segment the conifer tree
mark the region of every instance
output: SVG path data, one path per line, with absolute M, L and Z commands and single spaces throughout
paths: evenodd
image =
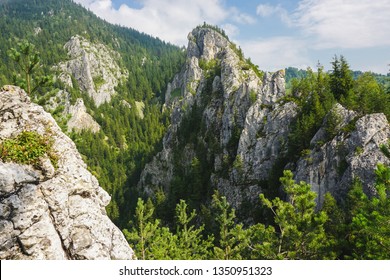
M 349 194 L 348 200 L 349 206 L 348 248 L 351 250 L 349 258 L 358 259 L 390 259 L 390 201 L 389 197 L 390 193 L 390 168 L 382 164 L 378 164 L 376 171 L 377 181 L 375 187 L 377 192 L 377 196 L 369 197 L 364 193 L 362 183 L 356 180 Z
M 184 200 L 180 200 L 176 207 L 176 217 L 177 227 L 176 236 L 177 234 L 176 253 L 173 259 L 184 259 L 188 260 L 205 259 L 210 259 L 209 253 L 212 246 L 213 237 L 210 236 L 204 239 L 202 235 L 204 228 L 204 224 L 197 228 L 193 225 L 191 225 L 196 217 L 196 211 L 194 210 L 188 213 L 187 208 L 188 206 Z
M 248 240 L 246 231 L 243 228 L 242 224 L 236 224 L 235 221 L 236 216 L 235 214 L 235 210 L 231 208 L 225 196 L 220 196 L 218 192 L 213 194 L 212 207 L 216 214 L 216 221 L 219 226 L 219 234 L 217 244 L 214 249 L 215 258 L 224 260 L 235 259 L 243 259 L 241 253 L 247 245 Z
M 288 170 L 284 170 L 284 175 L 280 180 L 288 197 L 288 202 L 283 201 L 277 197 L 271 201 L 261 194 L 260 199 L 263 205 L 267 206 L 273 213 L 275 218 L 276 228 L 275 232 L 278 240 L 275 254 L 278 259 L 308 259 L 335 258 L 334 253 L 330 251 L 331 241 L 326 237 L 324 226 L 328 218 L 324 211 L 316 212 L 316 207 L 315 200 L 316 194 L 310 190 L 311 186 L 305 182 L 295 183 L 292 172 Z
M 24 79 L 18 79 L 16 75 L 14 77 L 14 82 L 19 85 L 26 90 L 29 95 L 33 92 L 39 87 L 49 83 L 51 78 L 48 76 L 44 76 L 36 77 L 35 81 L 35 85 L 33 87 L 32 80 L 32 76 L 36 69 L 38 68 L 40 60 L 39 53 L 35 50 L 35 46 L 26 40 L 23 40 L 17 44 L 17 48 L 11 48 L 8 53 L 10 58 L 15 61 L 18 65 L 21 71 L 24 76 Z
M 343 56 L 340 56 L 340 60 L 335 54 L 334 60 L 331 62 L 332 66 L 332 71 L 330 75 L 330 88 L 336 100 L 340 100 L 342 97 L 346 97 L 353 86 L 353 79 L 352 72 L 349 67 L 349 64 Z
M 158 222 L 156 219 L 153 223 L 152 219 L 154 211 L 154 207 L 150 199 L 146 203 L 139 197 L 137 204 L 135 215 L 135 224 L 130 233 L 128 230 L 124 230 L 124 233 L 128 241 L 136 252 L 137 257 L 144 260 L 148 258 L 148 245 L 150 244 L 155 232 L 158 227 Z

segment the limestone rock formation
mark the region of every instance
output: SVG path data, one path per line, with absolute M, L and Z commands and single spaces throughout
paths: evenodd
M 390 126 L 384 114 L 372 114 L 359 117 L 355 112 L 347 110 L 337 103 L 333 110 L 338 115 L 339 123 L 336 135 L 328 141 L 324 141 L 324 128 L 326 121 L 325 117 L 324 125 L 313 138 L 311 142 L 313 147 L 308 154 L 301 158 L 297 163 L 295 171 L 295 178 L 310 183 L 313 191 L 317 192 L 317 204 L 319 208 L 323 204 L 325 192 L 329 192 L 338 200 L 344 200 L 355 176 L 360 179 L 367 194 L 374 194 L 375 175 L 374 171 L 378 163 L 390 164 L 389 159 L 381 152 L 380 148 L 381 144 L 387 143 L 390 138 Z M 342 129 L 349 125 L 353 129 Z
M 276 169 L 291 169 L 295 175 L 295 180 L 309 182 L 317 195 L 317 206 L 321 207 L 326 192 L 330 192 L 337 200 L 342 201 L 345 197 L 354 177 L 359 177 L 365 187 L 367 193 L 372 193 L 375 180 L 374 171 L 378 163 L 390 163 L 380 150 L 380 145 L 387 142 L 390 136 L 388 121 L 383 114 L 360 116 L 355 112 L 347 110 L 337 103 L 324 120 L 322 126 L 311 140 L 311 147 L 295 162 L 287 162 L 289 133 L 299 112 L 298 105 L 286 96 L 284 70 L 273 73 L 259 73 L 243 56 L 234 44 L 230 42 L 223 34 L 212 28 L 198 27 L 189 34 L 186 64 L 169 85 L 166 93 L 165 108 L 171 109 L 171 124 L 163 140 L 163 148 L 143 170 L 138 186 L 140 191 L 152 195 L 157 190 L 163 190 L 169 194 L 172 183 L 192 173 L 194 160 L 202 153 L 202 164 L 208 168 L 201 175 L 207 177 L 208 188 L 217 188 L 221 194 L 226 196 L 232 206 L 239 210 L 242 205 L 258 205 L 258 195 L 270 186 L 270 174 Z M 335 122 L 333 129 L 335 135 L 330 135 L 330 127 L 331 121 Z M 192 129 L 197 129 L 195 135 L 190 134 Z M 191 135 L 190 139 L 184 137 Z
M 109 101 L 115 93 L 115 88 L 121 80 L 126 79 L 127 75 L 127 71 L 120 68 L 116 61 L 120 55 L 102 44 L 94 44 L 82 37 L 77 35 L 72 37 L 64 46 L 68 53 L 70 60 L 60 63 L 56 68 L 62 73 L 58 76 L 65 85 L 72 86 L 71 75 L 75 78 L 81 90 L 86 92 L 94 101 L 97 106 Z
M 44 106 L 45 110 L 49 112 L 54 112 L 59 109 L 63 110 L 61 115 L 59 115 L 57 120 L 65 120 L 67 123 L 68 132 L 72 131 L 79 132 L 86 130 L 96 133 L 100 130 L 100 126 L 88 112 L 85 106 L 82 97 L 77 99 L 74 105 L 71 104 L 71 94 L 66 90 L 59 90 L 55 95 L 50 97 Z
M 74 105 L 69 106 L 65 112 L 65 114 L 70 114 L 71 116 L 67 123 L 68 130 L 71 131 L 73 130 L 77 132 L 81 132 L 83 130 L 89 130 L 94 133 L 98 132 L 100 129 L 100 125 L 94 120 L 90 114 L 88 114 L 86 108 L 84 104 L 83 99 L 79 98 Z
M 51 115 L 45 112 L 42 107 L 30 102 L 29 98 L 25 92 L 19 88 L 11 86 L 6 86 L 0 92 L 0 142 L 16 136 L 24 131 L 33 131 L 52 140 L 53 144 L 52 148 L 58 157 L 58 162 L 56 168 L 47 156 L 42 158 L 38 166 L 24 165 L 11 162 L 0 161 L 0 259 L 134 259 L 134 253 L 127 243 L 122 233 L 110 220 L 106 214 L 105 207 L 109 202 L 110 197 L 99 185 L 96 178 L 88 172 L 86 166 L 72 141 L 67 136 L 63 134 Z
M 227 197 L 233 206 L 239 208 L 243 200 L 255 200 L 261 191 L 259 181 L 264 180 L 277 157 L 283 150 L 289 130 L 289 125 L 296 114 L 296 106 L 292 103 L 283 104 L 278 102 L 285 94 L 284 71 L 279 71 L 273 74 L 266 73 L 264 77 L 260 77 L 242 56 L 236 46 L 232 43 L 222 34 L 211 28 L 196 28 L 188 35 L 187 62 L 183 68 L 182 72 L 177 75 L 169 85 L 166 94 L 165 107 L 172 110 L 171 125 L 163 141 L 163 150 L 145 168 L 141 175 L 139 189 L 151 195 L 157 187 L 167 191 L 175 174 L 174 165 L 174 151 L 181 140 L 177 131 L 182 127 L 181 123 L 186 114 L 195 108 L 201 111 L 198 121 L 205 125 L 203 134 L 199 135 L 206 147 L 208 156 L 207 161 L 213 161 L 210 179 L 211 184 Z M 182 151 L 181 165 L 190 170 L 190 165 L 197 151 L 193 148 L 193 143 L 187 143 Z M 227 169 L 226 162 L 233 162 L 237 163 L 234 168 Z

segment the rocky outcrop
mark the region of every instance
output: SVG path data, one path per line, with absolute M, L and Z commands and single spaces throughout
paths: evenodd
M 128 74 L 127 71 L 120 68 L 116 61 L 118 60 L 119 54 L 109 49 L 104 44 L 93 44 L 82 37 L 77 35 L 72 37 L 64 46 L 68 53 L 70 60 L 60 63 L 56 68 L 60 73 L 58 77 L 64 84 L 73 87 L 71 76 L 73 76 L 78 83 L 80 89 L 88 94 L 94 101 L 97 106 L 109 101 L 115 93 L 115 88 L 121 80 L 125 80 Z
M 207 170 L 203 170 L 202 176 L 207 176 L 208 187 L 217 189 L 226 196 L 232 206 L 239 210 L 247 202 L 251 205 L 258 205 L 258 195 L 266 188 L 273 193 L 279 190 L 270 190 L 270 176 L 275 170 L 290 169 L 294 172 L 296 180 L 310 183 L 317 194 L 317 206 L 321 207 L 326 192 L 330 192 L 337 200 L 342 201 L 355 178 L 359 177 L 365 187 L 366 193 L 372 193 L 375 180 L 374 171 L 378 163 L 390 163 L 380 150 L 380 145 L 387 142 L 390 136 L 388 122 L 383 114 L 360 116 L 355 112 L 347 110 L 337 103 L 324 120 L 323 124 L 312 139 L 310 149 L 303 151 L 301 157 L 295 162 L 287 162 L 287 158 L 292 158 L 288 150 L 288 139 L 294 121 L 299 112 L 299 107 L 286 94 L 283 70 L 272 73 L 265 73 L 262 77 L 227 38 L 214 29 L 200 27 L 193 30 L 188 37 L 187 61 L 183 69 L 168 86 L 165 103 L 165 107 L 171 110 L 171 125 L 163 140 L 163 149 L 143 170 L 138 186 L 140 191 L 152 196 L 155 190 L 163 190 L 169 194 L 173 179 L 180 183 L 181 177 L 192 178 L 194 160 L 202 153 L 202 166 L 207 166 Z M 192 134 L 190 138 L 185 137 Z
M 313 191 L 317 192 L 317 204 L 319 208 L 323 203 L 325 194 L 328 192 L 340 201 L 344 200 L 354 178 L 358 178 L 362 182 L 365 192 L 369 194 L 375 194 L 374 184 L 376 179 L 374 171 L 378 163 L 390 164 L 389 159 L 380 151 L 380 146 L 387 143 L 390 137 L 390 126 L 384 114 L 374 114 L 358 117 L 355 112 L 344 109 L 341 105 L 337 104 L 324 120 L 324 125 L 313 138 L 311 142 L 313 148 L 303 157 L 297 162 L 295 173 L 295 179 L 304 181 L 310 183 Z M 325 142 L 325 130 L 327 119 L 331 116 L 338 119 L 338 127 L 336 127 L 337 134 L 329 140 Z
M 210 179 L 211 184 L 227 197 L 233 206 L 239 208 L 244 200 L 256 200 L 261 190 L 260 180 L 264 180 L 278 156 L 284 149 L 290 123 L 296 115 L 296 107 L 294 103 L 279 104 L 279 100 L 285 95 L 284 70 L 272 74 L 266 73 L 262 78 L 253 70 L 251 65 L 244 59 L 235 45 L 219 32 L 210 28 L 196 28 L 188 36 L 187 62 L 181 71 L 168 86 L 164 107 L 172 109 L 171 125 L 163 141 L 163 150 L 145 168 L 141 175 L 139 189 L 151 195 L 156 188 L 169 192 L 169 186 L 175 174 L 174 165 L 175 151 L 182 140 L 177 136 L 183 119 L 192 110 L 201 110 L 199 118 L 191 122 L 202 122 L 203 132 L 197 136 L 204 142 L 208 156 L 207 161 L 213 161 Z M 189 171 L 191 163 L 197 152 L 192 143 L 186 143 L 184 150 L 181 150 L 181 165 Z M 230 166 L 225 165 L 230 162 Z
M 249 110 L 246 119 L 245 127 L 241 135 L 238 147 L 238 155 L 240 155 L 243 162 L 244 179 L 255 182 L 268 180 L 269 173 L 278 157 L 282 154 L 287 152 L 287 141 L 291 123 L 294 119 L 297 113 L 297 108 L 296 104 L 291 102 L 282 105 L 276 104 L 268 106 L 261 105 L 265 103 L 256 102 Z
M 92 133 L 96 133 L 100 130 L 100 126 L 88 112 L 85 106 L 82 97 L 77 99 L 74 105 L 71 104 L 71 94 L 66 90 L 59 90 L 55 95 L 50 97 L 44 106 L 45 110 L 53 113 L 62 108 L 62 114 L 53 115 L 57 116 L 57 121 L 66 121 L 67 127 L 68 132 L 74 131 L 79 132 L 87 130 L 91 131 Z
M 87 113 L 87 110 L 84 104 L 83 99 L 79 98 L 78 100 L 77 98 L 75 105 L 71 105 L 66 111 L 65 109 L 65 114 L 70 114 L 71 116 L 67 123 L 68 131 L 72 131 L 80 132 L 84 130 L 88 130 L 94 133 L 97 133 L 100 129 L 100 125 L 93 119 L 91 115 Z
M 7 86 L 0 91 L 0 142 L 16 136 L 24 131 L 33 131 L 48 138 L 53 143 L 52 148 L 59 159 L 55 167 L 48 157 L 42 158 L 39 164 L 34 166 L 0 161 L 0 259 L 134 259 L 134 253 L 128 245 L 122 233 L 110 220 L 106 214 L 105 207 L 109 202 L 110 197 L 99 185 L 96 178 L 88 172 L 86 166 L 72 141 L 62 133 L 52 117 L 39 106 L 32 103 L 26 93 L 17 87 Z

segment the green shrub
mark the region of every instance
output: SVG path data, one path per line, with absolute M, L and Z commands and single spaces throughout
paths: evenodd
M 31 131 L 24 131 L 15 138 L 11 139 L 7 139 L 0 143 L 0 158 L 4 161 L 11 161 L 16 163 L 25 164 L 30 164 L 36 166 L 38 165 L 39 161 L 46 153 L 49 157 L 54 166 L 56 166 L 58 160 L 56 155 L 52 149 L 53 141 L 47 136 L 43 136 L 35 132 Z
M 178 88 L 174 89 L 171 93 L 171 99 L 177 98 L 181 97 L 181 88 Z
M 249 97 L 251 105 L 255 103 L 257 99 L 257 93 L 253 90 L 251 90 L 250 93 Z

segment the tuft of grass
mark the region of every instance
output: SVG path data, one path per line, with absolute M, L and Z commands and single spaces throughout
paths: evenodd
M 47 135 L 43 136 L 33 131 L 24 131 L 16 137 L 12 139 L 7 139 L 0 143 L 0 158 L 4 161 L 9 161 L 17 163 L 24 164 L 32 165 L 38 168 L 40 159 L 46 155 L 49 156 L 53 166 L 57 167 L 58 160 L 58 156 L 54 153 L 53 148 L 53 140 Z

